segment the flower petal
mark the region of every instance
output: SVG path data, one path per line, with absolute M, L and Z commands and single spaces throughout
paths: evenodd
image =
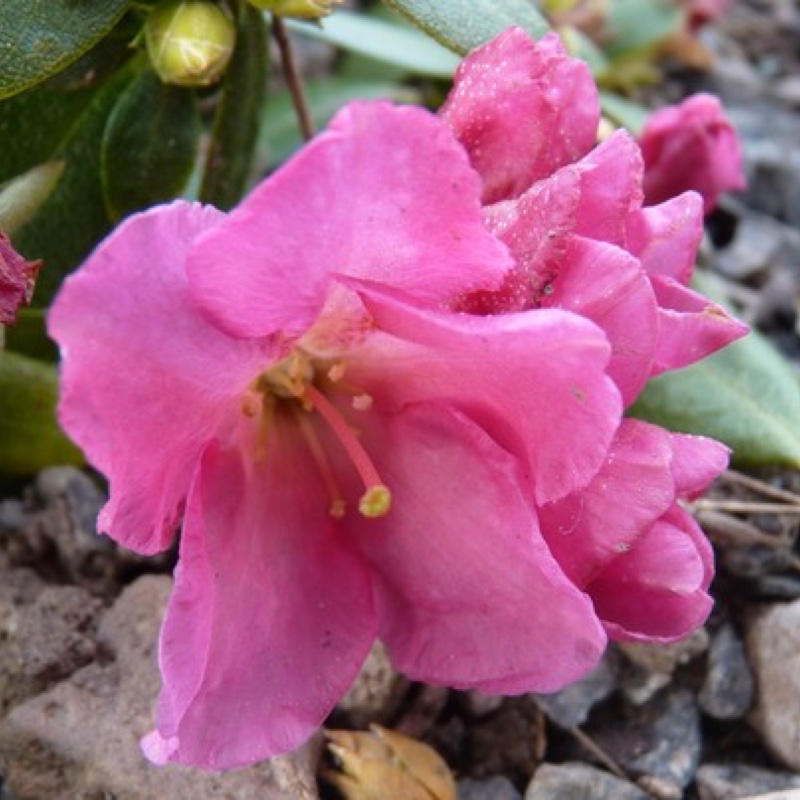
M 652 275 L 661 275 L 671 278 L 684 285 L 688 285 L 696 263 L 697 253 L 703 234 L 703 210 L 701 197 L 695 192 L 686 192 L 662 204 L 633 211 L 628 218 L 627 239 L 627 249 L 639 258 L 644 269 Z
M 713 554 L 707 540 L 691 516 L 681 508 L 673 506 L 628 553 L 611 563 L 585 590 L 590 594 L 611 638 L 620 641 L 666 642 L 683 638 L 705 621 L 714 603 L 707 592 L 713 573 Z
M 193 296 L 215 324 L 236 337 L 262 337 L 279 331 L 290 335 L 303 333 L 319 315 L 326 297 L 331 272 L 364 277 L 403 289 L 423 302 L 447 303 L 462 292 L 498 287 L 512 263 L 505 249 L 493 239 L 482 223 L 479 180 L 445 123 L 422 109 L 379 103 L 354 103 L 338 114 L 329 128 L 250 195 L 221 225 L 200 240 L 189 257 L 189 272 Z
M 700 294 L 670 278 L 662 275 L 652 275 L 651 281 L 659 306 L 659 336 L 651 375 L 657 375 L 666 371 L 680 368 L 694 363 L 747 334 L 747 326 L 731 317 L 723 308 Z
M 381 638 L 387 643 L 395 667 L 414 680 L 491 692 L 553 691 L 587 673 L 597 662 L 605 646 L 605 637 L 587 598 L 567 580 L 539 534 L 535 513 L 519 482 L 519 464 L 467 417 L 440 405 L 422 404 L 371 425 L 364 432 L 382 476 L 394 495 L 392 509 L 384 519 L 355 521 L 351 529 L 378 576 L 377 599 Z
M 676 495 L 689 499 L 693 499 L 706 491 L 714 480 L 727 468 L 730 451 L 725 445 L 710 438 L 685 434 L 670 433 L 671 446 L 673 451 L 672 472 L 676 487 Z
M 658 311 L 655 298 L 649 282 L 637 259 L 617 246 L 580 237 L 572 237 L 563 260 L 560 273 L 550 286 L 551 292 L 544 294 L 542 308 L 561 308 L 572 311 L 596 323 L 606 334 L 612 347 L 612 355 L 607 371 L 620 389 L 625 405 L 631 404 L 644 386 L 651 372 L 653 356 L 658 336 Z
M 536 181 L 549 175 L 557 169 L 582 157 L 594 144 L 599 122 L 599 106 L 597 90 L 586 63 L 568 56 L 559 38 L 553 33 L 536 42 L 520 28 L 512 28 L 475 51 L 462 62 L 455 76 L 453 88 L 441 113 L 469 154 L 472 164 L 484 180 L 483 201 L 487 204 L 518 196 Z
M 675 495 L 671 466 L 672 454 L 669 434 L 660 428 L 634 420 L 625 420 L 620 427 L 605 463 L 593 481 L 585 488 L 559 501 L 542 506 L 539 511 L 541 527 L 550 548 L 562 568 L 576 585 L 583 587 L 590 583 L 606 566 L 629 550 L 672 505 Z
M 253 464 L 250 455 L 212 445 L 205 453 L 188 506 L 176 583 L 161 636 L 160 660 L 164 684 L 158 707 L 157 730 L 143 742 L 148 757 L 159 762 L 173 761 L 214 769 L 227 769 L 295 749 L 313 734 L 354 679 L 374 639 L 376 626 L 370 575 L 364 563 L 328 513 L 328 498 L 300 437 L 281 421 L 270 432 L 267 456 Z
M 373 335 L 361 349 L 352 352 L 348 375 L 371 393 L 380 407 L 395 411 L 409 403 L 427 401 L 450 403 L 467 413 L 504 447 L 525 461 L 532 490 L 538 504 L 557 499 L 588 483 L 600 467 L 620 420 L 621 403 L 618 391 L 605 372 L 610 347 L 601 331 L 588 321 L 568 312 L 538 309 L 530 312 L 484 317 L 438 313 L 411 305 L 395 294 L 362 281 L 348 281 L 360 294 L 378 327 L 392 336 Z M 392 381 L 386 381 L 386 365 L 391 363 Z
M 0 229 L 0 325 L 10 325 L 15 323 L 19 306 L 30 304 L 37 275 L 42 266 L 42 262 L 29 262 L 14 249 L 8 237 Z
M 627 131 L 619 130 L 587 155 L 578 164 L 581 174 L 581 191 L 575 232 L 589 238 L 624 246 L 628 217 L 631 212 L 641 207 L 643 163 L 639 147 Z
M 63 427 L 110 482 L 110 500 L 102 512 L 98 526 L 128 548 L 147 553 L 163 549 L 172 538 L 201 448 L 213 436 L 241 392 L 266 358 L 262 348 L 232 340 L 205 322 L 189 304 L 184 269 L 185 253 L 197 236 L 220 222 L 222 214 L 211 208 L 180 202 L 129 218 L 97 249 L 80 271 L 68 278 L 49 315 L 49 332 L 62 348 L 62 395 L 59 414 Z

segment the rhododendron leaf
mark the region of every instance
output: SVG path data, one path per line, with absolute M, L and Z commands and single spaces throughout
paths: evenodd
M 409 73 L 445 79 L 451 78 L 458 64 L 458 59 L 449 51 L 412 28 L 400 26 L 387 21 L 342 10 L 325 20 L 321 29 L 302 23 L 287 21 L 287 25 L 292 31 L 320 39 L 334 45 L 364 56 L 399 67 Z
M 64 171 L 54 190 L 36 215 L 18 231 L 14 243 L 27 258 L 44 260 L 47 266 L 40 276 L 34 301 L 38 305 L 46 305 L 54 294 L 65 274 L 76 267 L 112 225 L 104 203 L 100 171 L 101 145 L 109 115 L 131 77 L 126 68 L 109 77 L 97 91 L 88 93 L 89 102 L 83 104 L 76 115 L 72 108 L 71 121 L 61 129 L 61 137 L 47 137 L 39 146 L 36 160 L 21 169 L 26 169 L 51 157 L 65 161 Z M 47 126 L 47 102 L 50 97 L 57 108 L 63 93 L 38 89 L 34 94 L 43 96 L 35 101 L 39 111 L 39 124 Z M 40 152 L 46 146 L 51 151 L 45 155 Z M 9 102 L 22 101 L 26 94 Z
M 14 475 L 31 475 L 52 464 L 79 464 L 83 461 L 81 453 L 66 438 L 56 423 L 55 411 L 58 395 L 58 371 L 52 366 L 6 350 L 0 354 L 0 473 Z
M 117 220 L 136 210 L 145 208 L 179 195 L 188 179 L 194 164 L 201 130 L 194 94 L 191 90 L 165 84 L 149 69 L 139 74 L 120 96 L 109 118 L 103 139 L 101 164 L 104 199 L 110 218 Z
M 628 57 L 633 54 L 653 47 L 680 29 L 683 23 L 683 11 L 678 5 L 668 0 L 612 0 L 606 25 L 607 51 L 612 58 Z
M 32 2 L 28 0 L 4 0 L 0 5 L 0 99 L 15 94 L 41 81 L 72 63 L 104 36 L 109 33 L 128 7 L 130 0 L 48 0 L 44 2 Z
M 8 236 L 12 236 L 20 228 L 33 217 L 53 191 L 64 170 L 64 161 L 54 160 L 35 167 L 8 182 L 0 191 L 0 227 Z
M 789 364 L 766 338 L 754 332 L 745 339 L 691 367 L 653 379 L 631 410 L 632 415 L 658 423 L 674 430 L 711 436 L 733 447 L 733 458 L 737 463 L 758 465 L 781 464 L 800 467 L 800 386 Z
M 455 52 L 464 55 L 513 26 L 521 27 L 535 38 L 539 38 L 550 30 L 546 21 L 532 3 L 527 0 L 449 0 L 384 0 L 386 4 L 400 12 L 434 39 Z
M 268 58 L 267 49 L 267 31 L 261 14 L 252 6 L 243 4 L 240 10 L 236 46 L 232 59 L 227 69 L 206 158 L 200 194 L 200 199 L 222 209 L 228 209 L 238 203 L 247 187 L 251 174 L 261 118 L 261 110 L 266 91 Z
M 612 92 L 600 91 L 600 103 L 605 115 L 616 124 L 627 129 L 632 134 L 638 137 L 643 129 L 648 117 L 652 112 L 639 104 Z

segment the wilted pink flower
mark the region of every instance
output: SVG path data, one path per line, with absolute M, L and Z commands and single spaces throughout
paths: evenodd
M 507 253 L 482 224 L 480 181 L 445 124 L 422 109 L 351 105 L 305 150 L 228 215 L 180 202 L 128 219 L 66 283 L 50 315 L 50 330 L 63 350 L 62 424 L 109 479 L 111 495 L 99 525 L 127 547 L 149 554 L 169 545 L 178 519 L 184 516 L 176 583 L 161 636 L 160 661 L 164 681 L 155 730 L 144 742 L 149 758 L 224 769 L 297 747 L 316 729 L 352 681 L 377 634 L 387 643 L 396 667 L 412 678 L 458 687 L 510 693 L 553 690 L 589 671 L 605 648 L 606 635 L 590 599 L 563 573 L 540 531 L 535 506 L 560 501 L 593 482 L 620 424 L 620 394 L 605 372 L 610 350 L 601 329 L 577 315 L 557 310 L 480 317 L 449 312 L 453 298 L 498 287 L 511 264 Z
M 32 297 L 36 277 L 42 265 L 40 261 L 30 262 L 16 252 L 7 236 L 0 230 L 0 324 L 13 324 L 16 320 L 17 312 L 20 306 L 29 304 Z
M 464 297 L 462 308 L 482 314 L 533 308 L 565 308 L 593 320 L 605 330 L 613 349 L 609 373 L 616 379 L 627 405 L 633 401 L 651 376 L 693 363 L 744 334 L 746 328 L 688 286 L 702 233 L 701 198 L 689 192 L 653 208 L 643 208 L 643 163 L 640 149 L 628 132 L 620 131 L 599 146 L 595 146 L 600 114 L 598 93 L 586 63 L 568 57 L 559 39 L 553 33 L 536 42 L 520 29 L 511 29 L 469 56 L 459 67 L 453 89 L 442 111 L 482 178 L 486 224 L 513 254 L 516 264 L 501 290 Z
M 737 134 L 716 97 L 706 94 L 697 94 L 676 105 L 662 108 L 649 118 L 640 140 L 645 165 L 644 188 L 648 203 L 658 203 L 669 200 L 688 190 L 696 191 L 703 197 L 705 213 L 710 213 L 715 208 L 719 195 L 726 191 L 745 189 L 741 148 Z

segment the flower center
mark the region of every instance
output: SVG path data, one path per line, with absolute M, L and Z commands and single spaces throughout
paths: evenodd
M 353 408 L 359 412 L 371 407 L 372 397 L 343 380 L 346 369 L 346 362 L 338 361 L 321 372 L 320 365 L 300 349 L 295 349 L 285 358 L 260 375 L 245 397 L 242 410 L 246 416 L 255 416 L 260 410 L 262 423 L 267 429 L 273 423 L 275 403 L 290 400 L 293 414 L 331 499 L 330 514 L 340 519 L 345 513 L 345 502 L 334 473 L 312 421 L 316 418 L 324 422 L 340 444 L 363 482 L 365 490 L 359 501 L 359 511 L 364 517 L 375 518 L 384 516 L 390 511 L 392 498 L 391 492 L 381 479 L 372 460 L 345 417 L 316 384 L 320 383 L 351 396 Z

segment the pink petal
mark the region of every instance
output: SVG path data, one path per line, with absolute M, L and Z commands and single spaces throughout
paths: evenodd
M 567 312 L 543 310 L 493 316 L 445 315 L 413 306 L 389 292 L 363 282 L 350 282 L 360 293 L 377 326 L 397 339 L 375 334 L 361 350 L 353 352 L 348 374 L 356 384 L 365 386 L 384 407 L 398 410 L 406 404 L 420 401 L 448 402 L 465 411 L 502 445 L 525 461 L 537 503 L 549 502 L 587 484 L 601 466 L 620 419 L 621 404 L 617 389 L 604 372 L 610 350 L 604 335 L 591 323 Z M 391 381 L 386 380 L 386 365 L 391 363 Z
M 364 277 L 405 290 L 422 302 L 447 303 L 462 292 L 497 287 L 512 264 L 508 255 L 483 227 L 479 180 L 446 125 L 422 109 L 378 103 L 354 103 L 338 114 L 329 128 L 273 176 L 260 185 L 221 225 L 200 240 L 189 257 L 189 272 L 193 296 L 213 322 L 236 337 L 261 337 L 280 331 L 291 336 L 303 333 L 319 315 L 327 295 L 331 272 Z
M 672 470 L 677 496 L 693 499 L 706 491 L 714 480 L 727 468 L 730 455 L 730 449 L 718 441 L 704 437 L 685 434 L 670 433 L 671 446 L 673 451 Z
M 62 348 L 62 395 L 58 416 L 64 428 L 86 453 L 88 459 L 109 478 L 111 497 L 100 517 L 99 527 L 130 549 L 150 554 L 169 545 L 202 447 L 222 424 L 232 407 L 238 411 L 238 397 L 267 358 L 262 348 L 232 340 L 204 321 L 189 304 L 184 267 L 185 253 L 199 234 L 218 224 L 223 215 L 214 209 L 178 202 L 128 219 L 95 252 L 84 266 L 66 281 L 49 315 L 49 332 Z
M 659 203 L 692 189 L 702 195 L 706 214 L 713 210 L 721 192 L 745 188 L 741 148 L 737 134 L 716 97 L 706 94 L 697 94 L 677 105 L 662 108 L 649 118 L 640 140 L 645 163 L 644 186 L 648 204 Z
M 550 548 L 563 570 L 576 585 L 583 587 L 590 583 L 606 566 L 628 551 L 671 506 L 675 497 L 671 465 L 672 453 L 668 433 L 660 428 L 633 420 L 625 420 L 620 427 L 605 464 L 587 487 L 559 501 L 542 506 L 539 511 L 541 527 Z
M 694 363 L 747 334 L 747 326 L 731 317 L 723 308 L 703 296 L 672 279 L 661 275 L 653 275 L 651 281 L 659 305 L 660 331 L 653 367 L 652 376 L 668 370 L 677 369 Z
M 160 661 L 164 684 L 158 707 L 157 730 L 143 742 L 148 757 L 159 762 L 172 761 L 213 769 L 228 769 L 292 750 L 311 737 L 354 679 L 374 639 L 376 626 L 370 574 L 346 536 L 328 513 L 329 500 L 301 438 L 284 418 L 270 432 L 267 454 L 259 461 L 248 454 L 212 446 L 206 451 L 188 506 L 175 587 L 161 636 Z
M 612 563 L 587 588 L 611 638 L 622 641 L 668 642 L 683 638 L 703 623 L 711 610 L 712 600 L 707 592 L 713 573 L 713 554 L 706 538 L 688 513 L 675 505 L 629 552 Z
M 648 273 L 671 278 L 684 285 L 688 285 L 695 266 L 698 248 L 703 236 L 703 209 L 701 196 L 694 192 L 686 192 L 659 205 L 633 211 L 628 219 L 627 240 L 626 248 L 639 259 Z
M 625 130 L 619 130 L 590 153 L 578 164 L 581 174 L 581 198 L 577 212 L 576 232 L 588 238 L 604 241 L 622 246 L 625 242 L 629 214 L 641 206 L 643 194 L 641 189 L 643 165 L 640 151 L 635 141 Z
M 585 674 L 597 663 L 606 640 L 588 599 L 564 577 L 539 533 L 534 510 L 520 489 L 519 464 L 468 418 L 443 406 L 422 404 L 371 426 L 364 432 L 382 476 L 394 495 L 392 509 L 384 519 L 354 521 L 352 530 L 378 575 L 377 596 L 381 638 L 387 643 L 394 665 L 412 679 L 461 688 L 476 688 L 488 692 L 553 691 Z
M 612 355 L 607 371 L 620 389 L 625 405 L 630 404 L 641 391 L 650 375 L 658 333 L 658 310 L 650 284 L 638 261 L 620 247 L 579 237 L 571 237 L 559 273 L 542 299 L 542 308 L 561 308 L 572 311 L 596 323 L 605 333 L 612 347 Z
M 453 89 L 441 113 L 469 154 L 472 164 L 484 180 L 483 201 L 487 204 L 518 196 L 536 181 L 583 156 L 594 144 L 599 122 L 599 107 L 597 91 L 585 62 L 568 57 L 559 39 L 552 33 L 535 42 L 521 29 L 513 28 L 467 56 L 457 71 Z

